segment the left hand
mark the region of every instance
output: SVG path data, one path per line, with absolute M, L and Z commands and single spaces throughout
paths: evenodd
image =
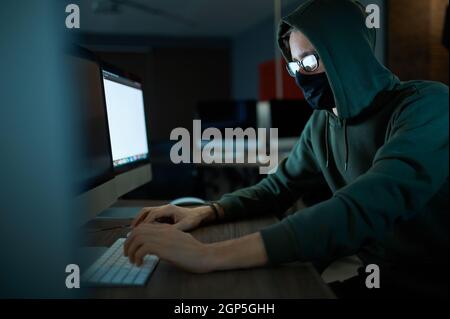
M 143 258 L 148 254 L 152 254 L 156 255 L 161 259 L 174 264 L 179 267 L 195 273 L 203 273 L 213 271 L 209 259 L 208 247 L 194 238 L 191 234 L 183 232 L 172 225 L 164 224 L 141 224 L 132 231 L 129 236 L 124 245 L 124 255 L 129 257 L 130 262 L 140 266 L 143 262 Z

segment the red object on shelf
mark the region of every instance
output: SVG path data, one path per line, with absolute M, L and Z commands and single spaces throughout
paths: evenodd
M 277 99 L 276 93 L 275 78 L 275 59 L 268 61 L 264 62 L 259 65 L 259 100 L 268 100 Z M 296 84 L 294 78 L 289 75 L 286 69 L 286 63 L 284 59 L 281 59 L 282 67 L 282 74 L 283 90 L 281 99 L 304 99 L 303 95 L 301 91 Z

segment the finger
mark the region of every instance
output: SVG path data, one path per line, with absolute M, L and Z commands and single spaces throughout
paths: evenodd
M 172 225 L 173 226 L 177 229 L 182 231 L 186 231 L 192 228 L 190 223 L 183 219 L 184 220 L 179 221 L 179 222 Z
M 131 263 L 135 264 L 135 254 L 138 249 L 143 245 L 144 241 L 142 237 L 142 235 L 138 235 L 130 244 L 128 250 L 128 257 Z
M 150 224 L 147 225 L 151 225 L 153 230 L 157 230 L 166 229 L 171 227 L 175 227 L 174 226 L 173 224 L 161 223 L 156 221 Z
M 134 241 L 136 236 L 136 232 L 134 231 L 133 230 L 125 241 L 124 246 L 124 256 L 128 256 L 129 248 L 129 247 L 133 241 Z
M 174 226 L 172 225 L 163 223 L 159 223 L 155 221 L 156 222 L 150 223 L 143 223 L 137 226 L 133 231 L 137 234 L 143 234 L 145 235 L 156 230 L 170 226 Z
M 162 211 L 157 212 L 153 211 L 154 212 L 150 212 L 144 219 L 142 223 L 144 223 L 148 224 L 154 222 L 156 219 L 167 216 L 167 212 L 160 212 Z
M 138 214 L 132 222 L 131 225 L 132 227 L 136 227 L 143 219 L 145 219 L 151 210 L 151 208 L 143 208 Z
M 128 256 L 129 254 L 129 249 L 131 245 L 136 239 L 137 236 L 140 235 L 145 235 L 147 227 L 144 226 L 146 225 L 139 225 L 131 231 L 131 232 L 127 238 L 124 243 L 124 256 Z
M 147 223 L 152 223 L 156 221 L 162 220 L 165 223 L 171 223 L 171 225 L 174 221 L 175 215 L 174 207 L 171 205 L 167 205 L 160 207 L 161 209 L 154 210 L 149 213 L 145 218 L 144 222 Z
M 135 253 L 134 259 L 137 266 L 141 266 L 143 264 L 144 258 L 147 254 L 152 254 L 151 245 L 147 243 L 145 245 L 141 245 L 137 250 Z

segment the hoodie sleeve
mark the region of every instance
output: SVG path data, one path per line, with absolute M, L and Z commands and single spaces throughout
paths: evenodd
M 276 224 L 262 230 L 261 234 L 271 263 L 278 263 L 294 261 L 310 261 L 325 258 L 336 258 L 356 253 L 368 240 L 381 240 L 397 221 L 411 218 L 437 193 L 448 177 L 449 150 L 448 145 L 448 87 L 438 89 L 409 103 L 398 110 L 391 119 L 391 128 L 385 143 L 375 155 L 371 168 L 352 183 L 336 192 L 331 199 L 302 210 Z
M 226 220 L 251 217 L 270 213 L 274 214 L 285 211 L 302 195 L 315 189 L 323 187 L 328 187 L 322 174 L 316 163 L 315 158 L 312 152 L 310 135 L 311 133 L 312 117 L 306 125 L 299 140 L 288 157 L 279 163 L 276 173 L 269 175 L 256 185 L 233 192 L 234 193 L 224 195 L 218 203 L 224 208 L 225 216 Z

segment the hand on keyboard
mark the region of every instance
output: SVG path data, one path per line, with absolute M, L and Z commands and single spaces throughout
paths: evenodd
M 124 255 L 129 257 L 130 262 L 140 266 L 144 261 L 144 257 L 149 254 L 155 254 L 161 258 L 189 271 L 199 273 L 207 272 L 212 270 L 212 266 L 209 259 L 210 253 L 208 246 L 198 241 L 190 234 L 182 231 L 170 225 L 154 224 L 141 224 L 133 230 L 124 245 Z
M 206 206 L 192 208 L 182 207 L 171 205 L 165 205 L 158 207 L 147 207 L 142 209 L 132 223 L 132 227 L 136 227 L 141 224 L 158 223 L 172 224 L 177 228 L 184 231 L 188 231 L 197 228 L 203 220 L 213 219 L 214 213 L 210 207 Z

